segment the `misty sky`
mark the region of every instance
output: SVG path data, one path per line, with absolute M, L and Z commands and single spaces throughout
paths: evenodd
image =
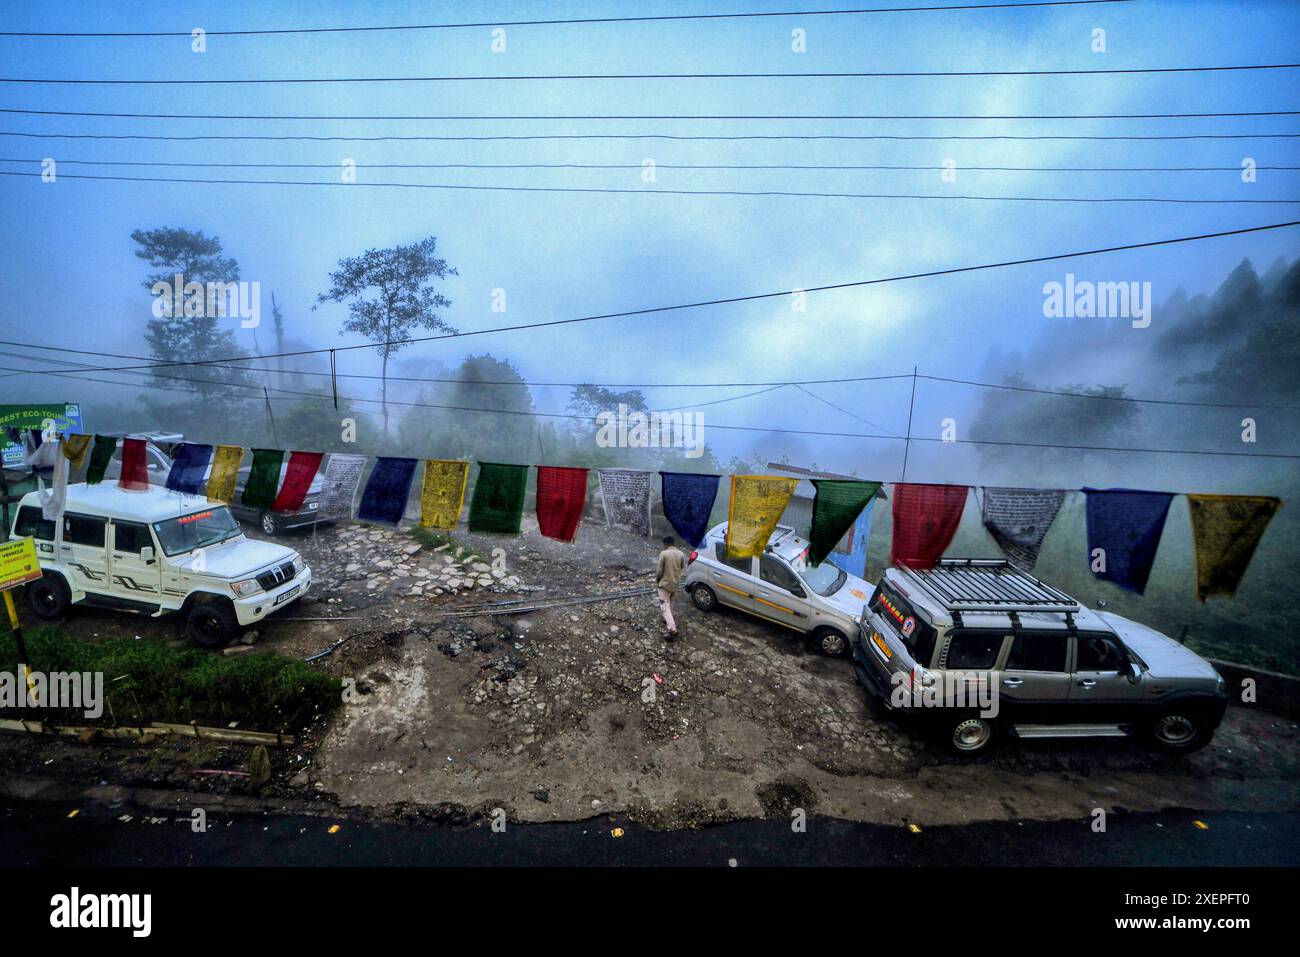
M 446 282 L 447 319 L 461 331 L 865 279 L 1295 220 L 1297 205 L 1200 205 L 543 193 L 75 181 L 0 177 L 0 323 L 5 339 L 141 355 L 149 304 L 130 231 L 178 225 L 215 234 L 266 296 L 259 348 L 271 353 L 269 292 L 284 305 L 290 338 L 318 348 L 361 341 L 337 336 L 344 307 L 309 308 L 340 257 L 434 235 L 459 276 Z M 1300 7 L 1293 3 L 1142 3 L 1077 8 L 508 28 L 506 54 L 491 52 L 489 30 L 209 38 L 206 54 L 192 54 L 188 39 L 54 40 L 0 38 L 5 77 L 198 78 L 477 74 L 1118 68 L 1294 62 Z M 912 372 L 981 379 L 991 358 L 1053 339 L 1056 327 L 1042 314 L 1043 283 L 1064 278 L 1151 282 L 1157 305 L 1177 290 L 1209 294 L 1247 256 L 1259 270 L 1300 253 L 1300 232 L 1288 230 L 1173 247 L 812 295 L 803 314 L 781 299 L 417 346 L 399 354 L 409 371 L 423 358 L 447 367 L 485 349 L 516 364 L 526 379 L 623 383 L 810 379 Z M 942 183 L 938 171 L 658 170 L 658 188 L 1091 197 L 1300 198 L 1300 172 L 1263 171 L 1248 185 L 1235 170 L 1246 156 L 1263 165 L 1300 165 L 1298 140 L 1070 141 L 671 141 L 659 139 L 413 143 L 96 140 L 0 136 L 0 170 L 38 172 L 41 157 L 56 157 L 60 173 L 339 180 L 337 170 L 260 170 L 77 166 L 77 161 L 255 163 L 565 163 L 938 165 L 955 159 L 957 183 Z M 1088 77 L 637 80 L 177 87 L 0 85 L 3 108 L 159 113 L 460 114 L 985 114 L 1136 113 L 1284 110 L 1300 106 L 1293 71 Z M 141 134 L 489 135 L 550 133 L 1087 135 L 1300 131 L 1296 117 L 1055 121 L 465 121 L 431 122 L 168 120 L 7 115 L 0 122 L 6 133 Z M 3 30 L 210 30 L 631 14 L 627 4 L 225 3 L 6 5 Z M 705 409 L 706 423 L 849 432 L 905 431 L 911 381 L 814 387 L 842 413 L 793 388 Z M 785 453 L 872 478 L 897 479 L 902 443 L 713 432 L 706 439 L 722 453 Z M 364 181 L 642 188 L 639 170 L 360 170 Z M 1078 476 L 1079 484 L 1143 483 L 1154 470 L 1208 490 L 1252 491 L 1249 463 L 1121 455 Z M 0 378 L 0 402 L 80 400 L 90 428 L 113 428 L 93 416 L 95 397 L 128 398 L 140 391 L 35 375 Z M 1038 384 L 1107 383 L 1140 395 L 1169 395 L 1174 369 L 1151 376 L 1079 353 L 1068 377 L 1059 364 Z M 921 383 L 915 427 L 934 433 L 944 415 L 966 422 L 980 400 L 978 390 Z M 972 448 L 914 448 L 910 479 L 981 481 Z M 964 166 L 1225 166 L 1225 172 L 974 172 Z M 752 389 L 648 389 L 652 407 L 679 406 Z M 638 14 L 725 11 L 727 2 L 637 4 Z M 340 359 L 340 371 L 376 373 L 378 357 L 355 351 Z M 1112 328 L 1139 350 L 1160 330 L 1159 310 L 1150 329 Z M 567 390 L 535 390 L 538 409 L 563 412 Z M 3 365 L 51 369 L 6 347 Z M 836 3 L 782 0 L 768 9 L 836 7 Z M 377 382 L 346 382 L 349 395 L 376 396 Z M 507 290 L 508 314 L 490 312 L 492 289 Z M 793 28 L 806 29 L 808 53 L 789 51 Z M 1091 31 L 1106 29 L 1108 53 L 1091 53 Z M 1038 440 L 1070 442 L 1069 422 Z M 1206 447 L 1231 447 L 1232 436 L 1205 436 Z M 251 331 L 236 330 L 241 347 L 256 352 Z

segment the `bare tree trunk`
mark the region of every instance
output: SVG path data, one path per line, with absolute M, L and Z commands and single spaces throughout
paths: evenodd
M 381 388 L 383 416 L 383 431 L 386 447 L 389 434 L 389 411 L 387 403 L 387 371 L 389 355 L 389 349 L 386 345 L 384 351 L 381 377 L 382 381 Z

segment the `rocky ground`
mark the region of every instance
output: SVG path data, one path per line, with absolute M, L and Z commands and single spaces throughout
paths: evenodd
M 1300 768 L 1296 721 L 1235 706 L 1211 747 L 1183 759 L 1157 755 L 1127 741 L 1012 743 L 977 761 L 962 762 L 937 751 L 905 725 L 870 712 L 848 662 L 821 657 L 789 632 L 733 612 L 699 613 L 682 594 L 676 603 L 682 641 L 666 643 L 652 594 L 503 614 L 495 612 L 648 586 L 658 546 L 651 540 L 585 523 L 573 545 L 544 539 L 527 520 L 518 539 L 456 533 L 455 539 L 355 524 L 290 534 L 283 539 L 304 554 L 315 572 L 312 592 L 263 625 L 249 653 L 265 650 L 306 658 L 330 651 L 314 665 L 344 679 L 354 691 L 331 723 L 272 756 L 276 775 L 266 794 L 339 804 L 382 817 L 414 814 L 457 820 L 501 808 L 511 820 L 568 820 L 615 812 L 661 827 L 689 826 L 741 817 L 787 815 L 793 808 L 861 821 L 951 823 L 998 819 L 1086 817 L 1092 807 L 1276 810 L 1295 808 Z M 240 777 L 206 772 L 242 768 L 246 749 L 178 744 L 167 750 L 48 741 L 40 751 L 2 735 L 0 767 L 101 776 L 107 783 L 227 790 L 245 786 Z M 134 626 L 141 638 L 175 639 L 174 625 L 83 611 L 70 624 L 87 636 Z

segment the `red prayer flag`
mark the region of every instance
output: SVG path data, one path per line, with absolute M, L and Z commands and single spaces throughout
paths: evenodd
M 125 438 L 123 441 L 121 470 L 118 482 L 118 487 L 132 491 L 144 491 L 149 489 L 148 473 L 146 461 L 146 441 L 141 439 Z
M 545 536 L 569 542 L 574 538 L 586 501 L 588 468 L 552 467 L 539 466 L 537 484 L 537 512 L 540 532 Z
M 323 458 L 323 453 L 294 451 L 290 455 L 282 484 L 272 506 L 272 511 L 292 513 L 300 510 Z
M 933 567 L 951 542 L 958 527 L 967 497 L 968 488 L 964 486 L 921 484 L 896 484 L 892 502 L 893 530 L 890 564 L 920 569 Z

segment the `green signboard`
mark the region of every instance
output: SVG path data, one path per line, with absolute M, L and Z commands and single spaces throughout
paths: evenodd
M 22 430 L 38 429 L 46 432 L 53 431 L 63 433 L 83 431 L 80 405 L 75 403 L 56 403 L 45 405 L 0 404 L 0 452 L 4 467 L 13 468 L 22 467 L 22 445 L 11 441 L 6 430 L 14 428 Z

